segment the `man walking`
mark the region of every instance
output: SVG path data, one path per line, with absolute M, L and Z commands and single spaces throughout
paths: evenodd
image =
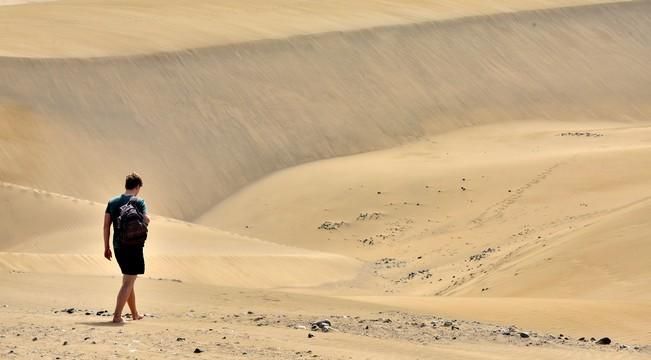
M 146 239 L 146 226 L 150 223 L 145 202 L 137 196 L 143 184 L 142 180 L 138 174 L 132 173 L 126 177 L 125 186 L 125 193 L 115 197 L 109 201 L 105 213 L 103 229 L 104 251 L 104 257 L 110 261 L 113 255 L 109 243 L 112 223 L 114 232 L 113 245 L 115 256 L 123 275 L 123 281 L 117 297 L 113 320 L 114 323 L 123 323 L 122 311 L 126 303 L 129 306 L 133 320 L 139 320 L 143 318 L 137 311 L 134 285 L 138 275 L 144 273 L 145 268 L 143 252 L 144 240 L 141 235 L 136 241 L 127 242 L 127 237 L 133 237 L 133 226 L 129 225 L 129 233 L 119 227 L 125 228 L 125 220 L 128 216 L 130 221 L 135 220 L 144 230 L 144 235 Z

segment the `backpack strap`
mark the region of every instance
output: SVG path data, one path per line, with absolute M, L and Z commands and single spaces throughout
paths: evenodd
M 134 207 L 138 213 L 142 215 L 145 214 L 141 211 L 140 207 L 135 205 L 140 199 L 135 196 L 132 196 L 125 205 L 132 204 L 134 205 Z

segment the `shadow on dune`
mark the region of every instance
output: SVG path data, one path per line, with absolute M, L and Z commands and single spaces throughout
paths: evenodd
M 104 202 L 128 170 L 137 169 L 144 175 L 146 195 L 155 213 L 190 220 L 196 219 L 233 192 L 272 172 L 309 161 L 390 147 L 433 133 L 474 124 L 517 119 L 602 119 L 628 121 L 648 119 L 651 97 L 648 61 L 651 57 L 651 1 L 633 2 L 535 11 L 345 32 L 336 32 L 238 44 L 182 52 L 120 58 L 39 60 L 0 58 L 0 126 L 15 129 L 23 127 L 23 112 L 32 119 L 25 137 L 0 137 L 1 162 L 28 157 L 30 161 L 12 163 L 11 170 L 0 166 L 0 179 L 11 182 Z M 1 112 L 4 107 L 19 107 L 22 112 Z

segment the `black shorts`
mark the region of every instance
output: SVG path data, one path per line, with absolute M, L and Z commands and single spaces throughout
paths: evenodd
M 115 257 L 120 267 L 122 274 L 127 275 L 135 275 L 144 274 L 145 268 L 144 258 L 143 251 L 143 247 L 129 247 L 127 248 L 119 248 L 115 249 Z

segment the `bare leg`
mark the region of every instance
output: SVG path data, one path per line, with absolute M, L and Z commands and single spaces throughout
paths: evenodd
M 134 280 L 134 285 L 127 301 L 127 303 L 131 311 L 132 319 L 135 320 L 140 320 L 144 318 L 138 313 L 136 306 L 135 286 L 135 282 Z
M 137 275 L 123 275 L 123 283 L 121 288 L 117 296 L 116 303 L 116 309 L 115 307 L 113 322 L 116 323 L 123 323 L 122 315 L 122 311 L 124 307 L 132 292 L 135 280 L 137 277 Z

